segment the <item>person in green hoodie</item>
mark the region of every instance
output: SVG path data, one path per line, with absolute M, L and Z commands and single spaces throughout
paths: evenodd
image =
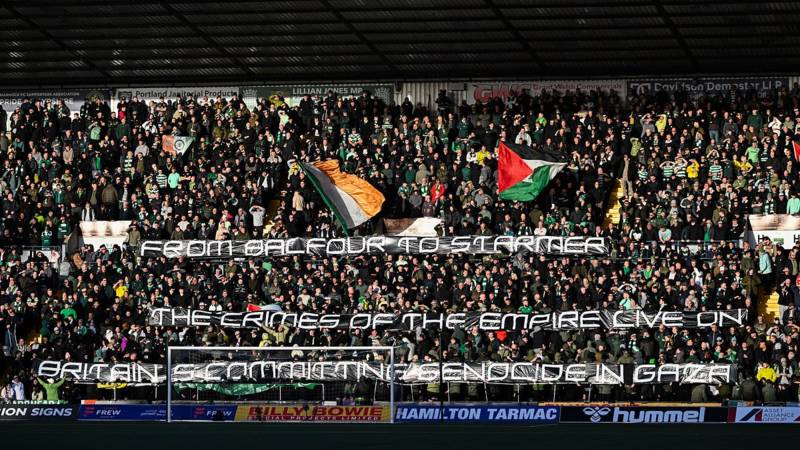
M 48 378 L 46 381 L 41 378 L 37 378 L 38 383 L 43 387 L 46 393 L 46 400 L 51 401 L 56 401 L 60 400 L 59 393 L 59 388 L 63 385 L 65 380 L 63 379 L 56 381 L 52 378 Z

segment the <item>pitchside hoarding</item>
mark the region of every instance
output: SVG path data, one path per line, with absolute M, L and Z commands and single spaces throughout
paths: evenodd
M 10 404 L 6 405 L 0 405 L 0 421 L 13 420 L 71 420 L 76 418 L 78 414 L 78 406 L 72 405 L 31 405 Z
M 729 422 L 734 423 L 787 423 L 800 424 L 800 407 L 786 407 L 772 406 L 750 407 L 741 407 L 731 408 L 729 414 Z
M 391 410 L 389 406 L 376 406 L 372 405 L 362 406 L 317 405 L 307 404 L 246 404 L 237 406 L 235 421 L 256 422 L 302 422 L 306 421 L 321 422 L 389 422 L 391 417 Z
M 399 422 L 432 422 L 444 420 L 450 422 L 489 422 L 527 424 L 556 424 L 559 420 L 559 407 L 553 406 L 505 405 L 449 405 L 442 408 L 437 405 L 429 404 L 401 404 L 396 407 L 395 420 Z
M 720 407 L 658 406 L 660 407 L 634 406 L 589 405 L 585 406 L 566 406 L 561 408 L 561 422 L 594 423 L 623 423 L 634 424 L 638 423 L 665 424 L 726 423 L 728 418 L 728 408 Z
M 80 406 L 79 420 L 120 421 L 166 421 L 166 404 L 104 404 L 88 404 Z M 233 420 L 236 412 L 236 405 L 223 405 L 197 404 L 191 405 L 181 404 L 172 406 L 172 420 L 214 420 L 216 415 L 221 414 L 224 420 Z

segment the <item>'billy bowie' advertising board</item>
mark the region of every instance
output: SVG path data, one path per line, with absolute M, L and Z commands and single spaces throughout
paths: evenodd
M 329 422 L 390 422 L 390 408 L 386 406 L 336 406 L 291 404 L 287 405 L 253 404 L 238 405 L 235 417 L 235 421 L 290 422 L 306 421 Z

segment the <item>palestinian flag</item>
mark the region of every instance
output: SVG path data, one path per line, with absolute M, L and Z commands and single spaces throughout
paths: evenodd
M 793 149 L 792 147 L 794 157 L 796 161 L 800 162 L 800 144 L 796 141 L 792 141 L 792 143 Z
M 532 201 L 545 189 L 548 184 L 566 165 L 566 159 L 562 156 L 551 153 L 539 151 L 524 145 L 500 142 L 498 153 L 498 186 L 500 199 L 520 201 Z
M 251 303 L 247 303 L 246 308 L 246 312 L 266 311 L 277 312 L 282 312 L 282 308 L 277 304 L 271 304 L 264 306 L 258 305 Z
M 326 204 L 332 211 L 345 232 L 349 229 L 357 227 L 379 213 L 385 200 L 384 195 L 365 180 L 353 175 L 339 171 L 339 160 L 328 160 L 311 163 L 302 163 L 301 167 Z

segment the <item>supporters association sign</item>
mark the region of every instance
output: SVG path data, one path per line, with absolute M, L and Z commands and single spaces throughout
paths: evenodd
M 303 329 L 398 329 L 413 330 L 419 327 L 430 329 L 470 329 L 474 327 L 487 331 L 504 330 L 508 331 L 541 329 L 546 330 L 609 329 L 629 329 L 666 327 L 703 328 L 715 325 L 722 327 L 744 325 L 747 309 L 739 309 L 720 311 L 667 311 L 647 312 L 640 310 L 616 310 L 572 311 L 526 314 L 520 313 L 474 312 L 444 314 L 400 313 L 320 314 L 307 312 L 303 313 L 263 310 L 243 312 L 212 312 L 204 310 L 176 308 L 154 308 L 149 312 L 147 324 L 157 326 L 200 327 L 214 325 L 230 328 L 249 328 L 274 327 L 281 325 Z
M 609 251 L 608 239 L 593 237 L 521 236 L 481 236 L 425 237 L 371 236 L 328 239 L 318 238 L 300 238 L 235 241 L 181 240 L 159 241 L 142 241 L 139 246 L 139 255 L 145 257 L 165 256 L 169 258 L 185 257 L 196 258 L 240 258 L 301 255 L 329 256 L 379 254 L 510 254 L 527 253 L 565 255 L 607 255 Z
M 426 384 L 442 380 L 446 382 L 479 383 L 507 383 L 511 384 L 532 383 L 552 384 L 569 383 L 594 384 L 644 384 L 677 382 L 685 384 L 715 384 L 728 383 L 735 379 L 735 366 L 724 364 L 665 364 L 661 365 L 593 364 L 543 364 L 527 362 L 509 362 L 443 363 L 404 363 L 392 365 L 373 361 L 349 361 L 332 359 L 327 361 L 286 361 L 282 360 L 252 361 L 215 360 L 211 362 L 174 364 L 171 375 L 173 382 L 209 383 L 214 382 L 271 382 L 277 380 L 310 381 L 340 381 L 375 380 L 387 382 L 393 378 L 396 384 Z M 157 384 L 166 382 L 166 367 L 160 364 L 120 363 L 115 364 L 54 361 L 36 361 L 34 365 L 36 374 L 43 377 L 64 378 L 78 382 L 116 382 Z M 219 357 L 224 358 L 225 351 L 220 351 Z
M 104 102 L 108 101 L 110 96 L 110 91 L 106 88 L 98 88 L 96 89 L 50 89 L 28 90 L 0 90 L 0 104 L 8 113 L 8 119 L 9 123 L 13 111 L 24 104 L 24 99 L 29 99 L 31 105 L 40 99 L 43 103 L 50 102 L 56 107 L 59 101 L 63 100 L 65 105 L 69 110 L 70 119 L 75 113 L 79 113 L 82 107 L 86 101 L 93 102 L 98 99 Z

